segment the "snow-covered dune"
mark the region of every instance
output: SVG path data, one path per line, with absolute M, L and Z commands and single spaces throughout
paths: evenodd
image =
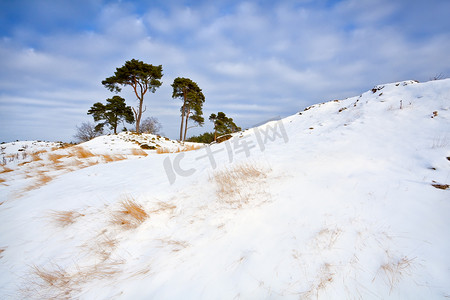
M 4 165 L 0 175 L 0 299 L 73 299 L 440 299 L 450 297 L 450 102 L 450 79 L 423 83 L 410 81 L 381 85 L 356 97 L 314 105 L 295 115 L 235 134 L 231 140 L 188 152 L 157 154 L 155 150 L 140 150 L 143 141 L 130 135 L 101 137 L 72 149 L 51 144 L 46 152 L 12 159 Z M 9 157 L 19 150 L 2 144 L 3 153 Z M 175 142 L 161 138 L 161 146 L 176 150 Z M 141 137 L 147 144 L 158 138 Z

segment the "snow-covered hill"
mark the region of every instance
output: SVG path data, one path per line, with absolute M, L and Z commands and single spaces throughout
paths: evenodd
M 425 299 L 450 298 L 450 144 L 450 79 L 425 83 L 409 81 L 378 86 L 360 96 L 315 105 L 296 115 L 236 134 L 230 140 L 194 151 L 158 155 L 155 150 L 141 150 L 131 135 L 102 137 L 74 148 L 56 149 L 59 145 L 47 144 L 47 151 L 6 162 L 1 171 L 0 232 L 0 299 L 78 298 L 83 299 Z M 6 156 L 18 152 L 12 145 L 2 146 Z

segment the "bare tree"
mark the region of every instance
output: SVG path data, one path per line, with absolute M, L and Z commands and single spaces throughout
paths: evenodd
M 154 117 L 148 117 L 142 121 L 141 124 L 140 128 L 141 132 L 146 133 L 156 134 L 160 134 L 160 130 L 162 129 L 162 126 L 158 119 Z
M 80 127 L 76 126 L 77 133 L 73 136 L 81 142 L 85 142 L 90 140 L 96 137 L 101 135 L 103 132 L 102 130 L 96 130 L 96 129 L 95 125 L 90 122 L 83 122 Z

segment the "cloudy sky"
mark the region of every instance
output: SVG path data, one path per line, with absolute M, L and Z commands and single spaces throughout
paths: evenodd
M 238 125 L 245 128 L 274 117 L 291 115 L 314 103 L 358 95 L 378 84 L 411 79 L 425 81 L 440 74 L 444 77 L 450 77 L 450 0 L 354 0 L 220 1 L 155 0 L 151 1 L 63 0 L 0 0 L 0 141 L 33 140 L 72 141 L 76 126 L 93 119 L 85 113 L 94 102 L 103 101 L 114 95 L 100 83 L 126 61 L 135 58 L 150 64 L 163 66 L 163 85 L 153 94 L 145 95 L 146 112 L 143 117 L 154 116 L 161 121 L 166 136 L 177 139 L 180 121 L 179 110 L 182 101 L 171 98 L 172 90 L 170 85 L 176 77 L 187 77 L 198 83 L 205 95 L 204 116 L 221 111 L 234 118 Z M 129 105 L 135 106 L 137 102 L 129 87 L 125 87 L 120 95 L 125 98 Z M 213 130 L 208 120 L 203 128 L 190 129 L 189 135 Z

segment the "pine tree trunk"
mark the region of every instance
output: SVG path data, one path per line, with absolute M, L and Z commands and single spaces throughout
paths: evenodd
M 140 133 L 140 121 L 142 116 L 143 110 L 142 112 L 143 100 L 144 96 L 147 90 L 146 85 L 144 88 L 141 83 L 138 82 L 136 78 L 134 78 L 134 84 L 132 84 L 135 94 L 139 101 L 139 104 L 137 112 L 133 109 L 135 113 L 136 121 L 136 133 Z M 138 93 L 138 89 L 137 91 L 138 85 L 140 88 L 140 96 Z
M 186 138 L 187 128 L 189 117 L 190 112 L 190 108 L 188 106 L 187 110 L 188 110 L 186 115 L 185 118 L 185 122 L 184 135 L 183 142 L 184 142 Z
M 142 96 L 139 100 L 139 106 L 136 119 L 136 132 L 139 133 L 140 133 L 140 122 L 142 115 L 143 98 L 143 94 Z
M 185 115 L 186 96 L 186 90 L 187 89 L 183 88 L 183 92 L 184 100 L 182 108 L 182 115 L 180 129 L 180 142 L 183 141 L 183 127 Z
M 181 122 L 180 129 L 180 142 L 182 141 L 183 127 L 184 123 L 185 111 L 185 106 L 183 103 L 182 110 Z

